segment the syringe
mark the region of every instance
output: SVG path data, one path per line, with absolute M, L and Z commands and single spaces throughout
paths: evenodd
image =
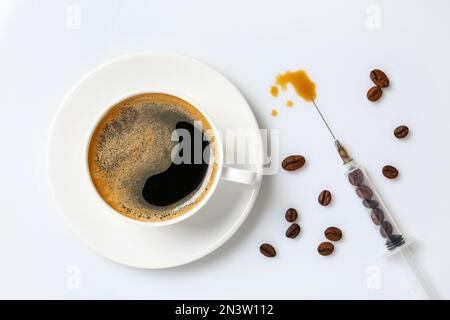
M 349 182 L 362 204 L 364 208 L 368 211 L 374 226 L 377 231 L 387 250 L 385 256 L 390 257 L 400 255 L 404 262 L 404 266 L 408 272 L 411 279 L 411 283 L 417 297 L 423 299 L 436 299 L 436 295 L 430 283 L 426 278 L 424 273 L 418 265 L 410 246 L 413 242 L 401 232 L 397 224 L 393 218 L 363 167 L 356 163 L 339 141 L 335 136 L 316 103 L 312 98 L 312 102 L 330 133 L 333 139 L 336 148 L 345 168 L 345 174 Z

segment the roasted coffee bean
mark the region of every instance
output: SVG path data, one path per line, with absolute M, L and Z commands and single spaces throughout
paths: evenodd
M 339 228 L 335 227 L 328 227 L 324 232 L 325 237 L 329 240 L 334 241 L 339 241 L 342 237 L 342 232 Z
M 324 190 L 319 194 L 318 201 L 322 206 L 326 206 L 330 204 L 332 197 L 332 196 L 329 190 Z
M 356 188 L 356 192 L 359 197 L 363 199 L 371 199 L 373 195 L 373 191 L 368 186 L 364 185 L 360 185 L 360 186 Z
M 383 238 L 387 238 L 388 236 L 392 235 L 393 229 L 392 224 L 388 221 L 383 221 L 380 226 L 380 232 Z
M 260 246 L 260 251 L 264 256 L 269 257 L 275 257 L 276 255 L 276 251 L 273 246 L 267 243 L 265 243 Z
M 384 214 L 382 210 L 378 208 L 373 208 L 371 212 L 371 218 L 374 224 L 376 225 L 380 225 L 384 220 Z
M 282 163 L 282 168 L 287 171 L 294 171 L 299 169 L 304 166 L 305 162 L 305 158 L 303 156 L 299 155 L 291 155 L 283 160 Z
M 300 226 L 296 223 L 294 223 L 290 225 L 290 226 L 286 231 L 285 236 L 286 234 L 286 237 L 290 238 L 294 239 L 293 238 L 297 237 L 301 230 Z
M 404 138 L 408 135 L 409 131 L 409 128 L 407 127 L 408 126 L 402 125 L 395 128 L 394 132 L 394 136 L 399 139 L 403 139 Z
M 373 86 L 375 87 L 372 87 L 368 90 L 367 95 L 368 100 L 374 102 L 380 99 L 383 93 L 381 88 L 377 86 Z
M 328 256 L 333 253 L 334 249 L 334 245 L 332 243 L 328 242 L 323 242 L 318 246 L 317 250 L 320 255 L 324 256 Z
M 285 215 L 285 219 L 289 222 L 293 222 L 297 220 L 298 216 L 297 210 L 293 208 L 289 208 L 286 212 Z
M 349 182 L 353 185 L 355 186 L 359 186 L 363 182 L 364 178 L 364 174 L 363 173 L 360 169 L 356 169 L 356 170 L 351 171 L 348 175 Z
M 373 82 L 378 86 L 382 88 L 385 88 L 389 86 L 389 79 L 384 72 L 378 69 L 375 69 L 370 72 L 370 77 Z
M 363 203 L 364 207 L 368 208 L 373 209 L 377 208 L 379 205 L 378 201 L 369 199 L 364 199 L 362 203 Z
M 397 178 L 398 174 L 399 174 L 398 170 L 394 167 L 390 165 L 387 165 L 382 168 L 382 172 L 385 177 L 389 179 L 393 179 Z

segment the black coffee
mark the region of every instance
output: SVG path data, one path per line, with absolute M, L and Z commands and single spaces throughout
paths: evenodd
M 130 218 L 148 221 L 163 221 L 172 219 L 186 213 L 198 204 L 208 192 L 217 172 L 215 139 L 211 134 L 211 125 L 197 109 L 187 102 L 171 95 L 154 93 L 135 96 L 125 100 L 112 107 L 101 120 L 93 133 L 89 147 L 88 164 L 92 180 L 99 194 L 113 209 Z
M 180 158 L 184 157 L 186 152 L 190 153 L 188 161 L 180 163 L 174 160 L 167 170 L 148 178 L 142 191 L 142 195 L 147 202 L 153 205 L 160 206 L 167 206 L 176 203 L 190 194 L 200 186 L 207 173 L 208 163 L 204 160 L 210 158 L 209 145 L 209 141 L 204 140 L 204 133 L 194 126 L 192 123 L 183 121 L 176 124 L 176 129 L 182 129 L 187 130 L 191 138 L 188 150 L 181 148 L 177 149 L 177 154 Z M 200 143 L 202 147 L 201 152 L 202 157 L 200 163 L 195 163 L 195 156 L 196 152 L 195 143 Z M 184 138 L 180 136 L 178 141 L 180 146 Z M 196 141 L 193 137 L 201 137 L 201 141 Z

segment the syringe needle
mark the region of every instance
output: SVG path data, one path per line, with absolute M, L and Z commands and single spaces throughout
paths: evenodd
M 326 126 L 329 132 L 333 138 L 334 142 L 335 141 L 337 140 L 329 125 L 324 117 L 322 113 L 318 107 L 314 99 L 311 100 L 315 108 L 318 112 L 322 120 Z
M 336 138 L 328 123 L 317 105 L 314 99 L 311 99 L 312 102 L 315 108 L 319 114 L 323 122 L 326 126 L 334 141 L 335 146 L 340 156 L 344 163 L 345 164 L 353 160 L 350 156 L 347 151 L 340 143 Z

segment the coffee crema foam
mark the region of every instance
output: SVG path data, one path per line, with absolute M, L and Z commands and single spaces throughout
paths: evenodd
M 99 122 L 91 138 L 88 153 L 88 165 L 92 181 L 99 194 L 109 206 L 123 215 L 137 220 L 155 222 L 170 220 L 182 215 L 192 209 L 205 197 L 216 177 L 217 169 L 217 148 L 214 136 L 208 138 L 211 146 L 210 151 L 214 163 L 208 166 L 208 171 L 201 185 L 189 195 L 173 204 L 164 207 L 152 205 L 145 200 L 142 193 L 145 182 L 149 177 L 167 170 L 172 163 L 171 156 L 172 149 L 179 141 L 172 141 L 171 136 L 177 123 L 181 121 L 191 122 L 201 121 L 203 132 L 210 130 L 211 126 L 207 120 L 194 106 L 179 98 L 171 95 L 159 93 L 148 93 L 131 97 L 113 106 Z

